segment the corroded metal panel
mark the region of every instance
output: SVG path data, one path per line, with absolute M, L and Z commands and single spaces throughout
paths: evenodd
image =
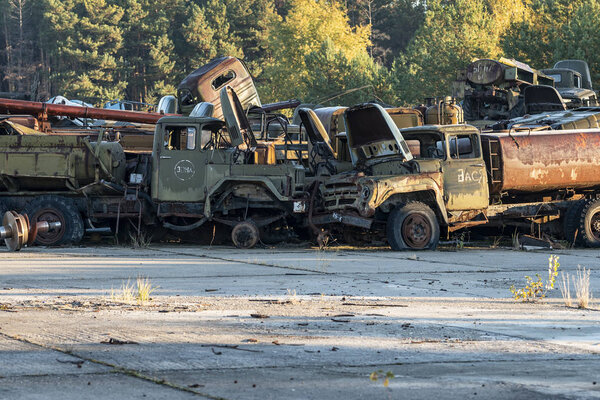
M 582 189 L 596 187 L 600 187 L 600 130 L 576 130 L 572 131 L 542 131 L 527 133 L 517 133 L 485 134 L 481 136 L 485 146 L 491 140 L 499 142 L 499 156 L 502 162 L 497 165 L 501 173 L 498 177 L 498 182 L 492 189 L 494 193 L 507 192 L 539 192 L 563 189 Z

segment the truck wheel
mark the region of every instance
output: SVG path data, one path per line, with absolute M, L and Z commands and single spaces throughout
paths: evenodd
M 439 241 L 440 229 L 436 216 L 432 209 L 423 203 L 419 202 L 411 202 L 403 206 L 398 206 L 392 210 L 387 221 L 387 235 L 388 241 L 392 249 L 397 251 L 410 249 L 417 250 L 435 249 Z
M 585 202 L 579 218 L 579 230 L 581 238 L 583 244 L 589 247 L 600 247 L 600 199 L 595 199 Z
M 579 222 L 582 210 L 586 203 L 585 200 L 581 200 L 575 201 L 573 203 L 567 210 L 564 217 L 564 229 L 565 239 L 570 243 L 574 245 L 581 242 L 581 231 L 579 227 Z
M 259 231 L 255 223 L 251 221 L 244 221 L 235 225 L 232 231 L 231 237 L 233 242 L 236 247 L 244 249 L 248 249 L 254 247 L 258 241 L 260 236 Z
M 41 221 L 58 222 L 62 223 L 60 229 L 50 232 L 38 234 L 35 243 L 40 245 L 53 246 L 65 244 L 76 244 L 80 242 L 84 233 L 84 224 L 81 216 L 74 202 L 70 199 L 64 197 L 48 195 L 49 196 L 41 196 L 31 201 L 26 207 L 24 211 L 29 217 L 31 224 Z

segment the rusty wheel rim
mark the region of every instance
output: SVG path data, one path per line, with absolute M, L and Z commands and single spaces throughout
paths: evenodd
M 60 222 L 61 224 L 60 228 L 55 230 L 51 232 L 39 233 L 37 235 L 36 242 L 41 245 L 52 245 L 58 242 L 63 236 L 65 232 L 66 226 L 65 220 L 63 214 L 52 208 L 43 208 L 45 209 L 38 210 L 31 219 L 33 225 L 34 224 L 39 221 L 56 222 Z
M 590 226 L 591 233 L 596 240 L 600 242 L 600 211 L 598 211 L 591 217 Z
M 432 228 L 427 218 L 423 215 L 415 213 L 412 213 L 405 218 L 402 225 L 402 234 L 404 241 L 409 248 L 422 249 L 428 245 L 432 236 Z
M 232 239 L 235 245 L 240 248 L 250 248 L 257 244 L 259 238 L 259 234 L 258 230 L 254 224 L 244 222 L 235 226 L 232 232 Z

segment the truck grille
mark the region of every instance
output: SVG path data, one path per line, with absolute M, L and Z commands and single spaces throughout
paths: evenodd
M 323 194 L 324 206 L 328 211 L 341 210 L 347 208 L 355 203 L 359 197 L 358 187 L 354 184 L 344 183 L 326 184 Z

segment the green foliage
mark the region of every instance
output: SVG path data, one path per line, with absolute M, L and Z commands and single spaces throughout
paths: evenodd
M 117 98 L 151 102 L 166 94 L 174 94 L 182 78 L 217 55 L 230 55 L 244 58 L 255 78 L 264 102 L 298 98 L 308 101 L 324 100 L 359 87 L 365 88 L 334 99 L 327 104 L 349 104 L 377 99 L 393 105 L 420 103 L 425 97 L 447 95 L 456 73 L 475 58 L 515 58 L 539 69 L 551 67 L 559 59 L 574 58 L 588 60 L 596 84 L 600 84 L 600 42 L 596 41 L 599 31 L 600 0 L 573 1 L 568 0 L 353 0 L 286 0 L 97 0 L 0 0 L 0 91 L 27 91 L 46 97 L 60 94 L 98 104 Z
M 322 1 L 310 0 L 291 0 L 289 4 L 289 10 L 285 18 L 279 18 L 267 38 L 268 54 L 265 64 L 265 69 L 261 86 L 264 92 L 260 95 L 268 101 L 284 98 L 306 98 L 308 94 L 308 80 L 313 79 L 314 69 L 308 62 L 315 57 L 314 53 L 321 51 L 327 53 L 327 57 L 334 57 L 338 63 L 348 62 L 366 53 L 369 39 L 370 30 L 368 26 L 351 27 L 343 5 L 335 0 Z M 333 85 L 333 91 L 340 86 Z M 329 40 L 333 44 L 323 44 Z
M 122 68 L 124 61 L 118 54 L 123 44 L 122 30 L 119 25 L 125 11 L 117 5 L 108 4 L 105 0 L 86 0 L 82 1 L 66 0 L 47 0 L 47 5 L 45 15 L 50 31 L 49 38 L 50 56 L 58 67 L 52 75 L 58 92 L 73 97 L 82 97 L 97 103 L 102 101 L 121 97 L 127 83 L 118 76 L 118 71 Z
M 427 3 L 428 8 L 423 25 L 416 33 L 406 52 L 395 59 L 392 66 L 392 73 L 394 77 L 394 86 L 404 103 L 411 104 L 423 98 L 443 95 L 448 93 L 451 82 L 455 79 L 457 71 L 465 67 L 474 58 L 495 58 L 499 56 L 498 37 L 492 10 L 482 1 L 460 0 L 449 2 L 442 0 L 432 0 Z
M 381 379 L 383 380 L 383 384 L 384 388 L 389 386 L 389 381 L 395 377 L 395 375 L 390 371 L 388 371 L 384 373 L 383 370 L 379 370 L 372 372 L 369 377 L 371 381 L 375 382 Z
M 318 50 L 312 52 L 305 56 L 306 65 L 309 72 L 308 76 L 304 83 L 306 90 L 305 101 L 328 105 L 337 104 L 350 105 L 366 101 L 379 100 L 389 101 L 392 96 L 391 88 L 387 82 L 388 75 L 386 69 L 373 61 L 366 53 L 362 53 L 351 59 L 347 57 L 343 51 L 337 48 L 331 39 L 326 39 Z M 364 88 L 338 97 L 335 95 L 354 88 Z M 334 98 L 330 101 L 326 101 L 330 98 Z
M 172 28 L 172 22 L 177 20 L 182 12 L 183 0 L 121 0 L 121 7 L 127 11 L 120 23 L 124 38 L 124 45 L 121 52 L 124 62 L 122 74 L 127 82 L 126 97 L 131 100 L 150 102 L 156 102 L 160 96 L 168 94 L 175 94 L 176 81 L 179 75 L 175 67 L 176 63 L 175 47 L 174 43 L 176 35 Z
M 545 297 L 548 291 L 554 289 L 556 278 L 558 274 L 558 269 L 560 265 L 558 261 L 559 257 L 555 255 L 551 255 L 549 258 L 548 271 L 548 278 L 545 284 L 539 274 L 535 275 L 537 279 L 535 280 L 529 276 L 525 276 L 527 283 L 525 287 L 521 289 L 516 289 L 514 285 L 511 286 L 510 290 L 515 300 L 520 300 L 524 302 L 533 302 L 537 299 Z

